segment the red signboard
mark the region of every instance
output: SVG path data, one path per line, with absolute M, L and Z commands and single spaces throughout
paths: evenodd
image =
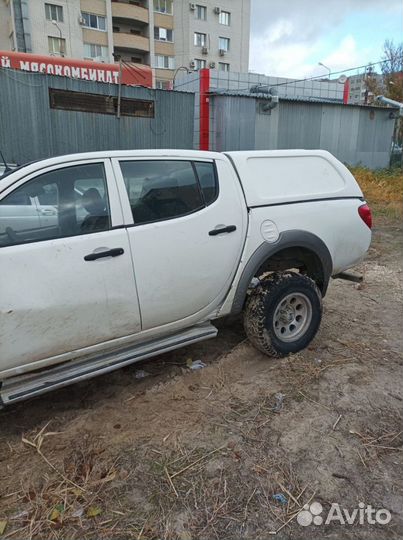
M 120 82 L 125 85 L 152 87 L 152 71 L 150 67 L 145 65 L 128 63 L 122 63 L 121 72 L 121 82 L 120 79 L 120 68 L 118 63 L 114 64 L 110 64 L 70 58 L 50 56 L 46 56 L 10 51 L 0 51 L 0 68 L 8 68 L 31 72 L 36 72 L 98 82 L 103 82 L 117 84 Z

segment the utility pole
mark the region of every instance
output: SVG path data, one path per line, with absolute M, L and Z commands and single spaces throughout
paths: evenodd
M 323 67 L 327 70 L 328 70 L 328 77 L 330 81 L 331 72 L 331 69 L 327 66 L 321 62 L 320 62 L 317 64 Z
M 51 20 L 52 24 L 57 28 L 59 32 L 60 48 L 60 54 L 63 58 L 65 54 L 63 39 L 62 36 L 62 31 L 56 20 Z
M 119 77 L 118 92 L 117 111 L 117 116 L 116 116 L 119 120 L 121 117 L 121 96 L 122 76 L 122 60 L 120 56 L 119 58 Z

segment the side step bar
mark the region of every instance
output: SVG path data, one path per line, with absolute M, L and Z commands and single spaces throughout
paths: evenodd
M 136 362 L 200 341 L 212 338 L 217 335 L 218 331 L 210 322 L 187 329 L 177 334 L 107 353 L 69 362 L 31 374 L 11 378 L 4 381 L 0 390 L 0 406 L 14 403 L 81 381 L 89 379 L 98 375 L 107 373 Z

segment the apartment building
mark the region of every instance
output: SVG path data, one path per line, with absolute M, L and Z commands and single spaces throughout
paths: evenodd
M 113 62 L 113 44 L 111 4 L 102 0 L 59 0 L 46 2 L 42 0 L 0 0 L 0 20 L 2 24 L 0 28 L 0 49 L 47 55 L 61 56 L 90 59 L 107 62 Z
M 112 63 L 120 58 L 125 62 L 151 65 L 154 69 L 156 87 L 170 88 L 177 69 L 197 70 L 206 67 L 227 71 L 248 71 L 249 49 L 250 0 L 206 0 L 199 4 L 180 0 L 0 0 L 0 50 L 11 50 L 39 54 L 72 57 Z
M 355 104 L 365 104 L 372 103 L 374 96 L 370 89 L 375 86 L 382 87 L 383 80 L 382 75 L 372 72 L 370 73 L 366 72 L 349 77 L 349 92 L 348 103 Z
M 174 20 L 175 24 L 175 58 L 177 67 L 182 66 L 192 69 L 210 68 L 225 72 L 231 71 L 247 73 L 249 65 L 250 8 L 250 0 L 199 0 L 199 3 L 187 2 L 175 2 Z

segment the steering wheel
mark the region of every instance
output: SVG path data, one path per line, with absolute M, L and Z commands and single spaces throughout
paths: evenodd
M 6 226 L 5 232 L 9 238 L 12 243 L 17 243 L 18 241 L 18 237 L 15 231 L 15 230 L 8 226 L 7 228 Z

